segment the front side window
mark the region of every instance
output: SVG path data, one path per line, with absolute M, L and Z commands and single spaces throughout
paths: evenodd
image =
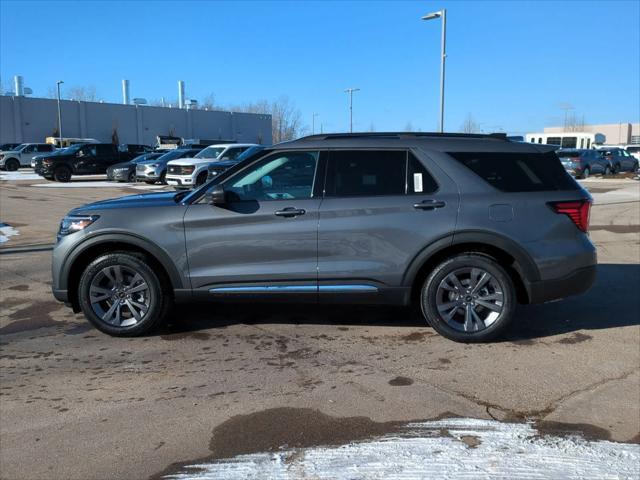
M 280 152 L 262 159 L 245 171 L 231 178 L 225 185 L 230 201 L 246 201 L 255 200 L 259 201 L 274 200 L 308 199 L 312 197 L 319 156 L 319 152 Z
M 330 155 L 327 176 L 326 195 L 344 197 L 357 196 L 404 195 L 406 190 L 406 169 L 407 151 L 379 150 L 346 150 L 344 151 L 332 151 Z

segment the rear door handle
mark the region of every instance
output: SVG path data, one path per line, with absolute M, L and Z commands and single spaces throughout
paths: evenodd
M 288 207 L 281 210 L 275 211 L 274 215 L 282 217 L 294 217 L 302 215 L 303 215 L 307 212 L 303 209 L 297 209 L 292 207 Z
M 416 203 L 412 206 L 416 209 L 427 210 L 433 210 L 437 208 L 441 208 L 445 206 L 447 204 L 443 201 L 431 200 L 425 200 L 420 203 Z

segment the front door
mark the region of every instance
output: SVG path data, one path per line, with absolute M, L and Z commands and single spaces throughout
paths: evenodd
M 192 288 L 196 291 L 207 291 L 214 295 L 293 293 L 306 294 L 315 300 L 317 285 L 317 238 L 318 212 L 321 201 L 320 166 L 324 164 L 324 154 L 317 151 L 287 151 L 274 153 L 255 162 L 228 179 L 223 184 L 227 201 L 225 205 L 213 206 L 203 200 L 189 207 L 184 218 L 186 245 Z
M 320 300 L 330 296 L 332 302 L 342 294 L 355 294 L 365 299 L 375 296 L 399 303 L 407 293 L 402 286 L 404 276 L 411 263 L 423 248 L 454 230 L 458 208 L 458 192 L 454 183 L 442 174 L 438 175 L 438 184 L 431 172 L 438 171 L 437 165 L 419 151 L 395 150 L 332 150 L 329 154 L 325 196 L 320 210 L 318 248 L 318 263 Z

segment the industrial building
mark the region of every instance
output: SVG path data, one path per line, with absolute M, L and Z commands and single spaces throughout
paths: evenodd
M 191 139 L 201 139 L 266 144 L 272 144 L 271 115 L 222 111 L 198 110 L 184 98 L 184 82 L 178 82 L 179 108 L 148 106 L 129 101 L 129 80 L 123 80 L 123 104 L 66 100 L 60 100 L 61 137 L 92 138 L 102 142 L 128 143 L 154 145 L 157 135 L 168 135 Z M 29 89 L 25 87 L 21 76 L 15 78 L 15 91 L 10 95 L 0 96 L 0 143 L 44 142 L 46 137 L 58 136 L 58 99 L 28 98 Z

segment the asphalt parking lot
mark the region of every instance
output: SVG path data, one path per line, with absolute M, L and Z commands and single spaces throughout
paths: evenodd
M 7 225 L 0 248 L 0 443 L 0 477 L 8 479 L 70 479 L 149 478 L 199 459 L 273 450 L 283 445 L 342 444 L 389 430 L 399 422 L 459 417 L 510 422 L 531 421 L 542 431 L 576 432 L 588 438 L 640 444 L 640 181 L 592 178 L 582 183 L 596 199 L 591 216 L 591 235 L 599 251 L 598 281 L 588 294 L 553 303 L 519 308 L 515 323 L 503 341 L 481 345 L 456 344 L 439 336 L 404 309 L 356 307 L 316 307 L 289 305 L 191 305 L 175 308 L 169 325 L 156 335 L 131 339 L 111 338 L 90 327 L 82 318 L 54 300 L 50 292 L 50 250 L 60 218 L 71 208 L 95 200 L 148 191 L 151 187 L 109 184 L 99 179 L 79 179 L 64 185 L 17 175 L 0 179 L 0 222 Z

